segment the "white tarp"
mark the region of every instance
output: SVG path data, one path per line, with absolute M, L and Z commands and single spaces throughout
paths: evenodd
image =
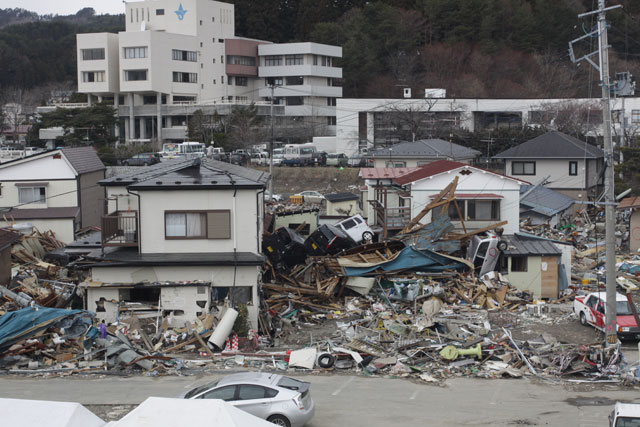
M 100 427 L 104 426 L 105 422 L 80 404 L 72 402 L 63 402 L 17 399 L 0 398 L 0 403 L 1 425 L 15 427 Z
M 261 419 L 241 410 L 222 400 L 214 399 L 185 399 L 149 397 L 135 409 L 120 420 L 110 424 L 109 427 L 174 427 L 195 426 L 218 427 L 273 427 L 273 424 Z

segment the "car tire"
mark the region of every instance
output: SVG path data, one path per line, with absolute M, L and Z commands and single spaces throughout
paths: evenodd
M 581 311 L 579 316 L 580 322 L 581 324 L 586 326 L 587 324 L 586 317 L 584 313 L 584 312 Z
M 267 418 L 268 423 L 269 422 L 283 427 L 290 427 L 291 425 L 290 421 L 285 416 L 281 415 L 273 415 Z
M 129 162 L 125 161 L 121 164 L 123 164 L 123 166 L 129 166 Z
M 335 358 L 332 354 L 328 353 L 323 353 L 318 356 L 317 361 L 317 365 L 322 368 L 327 369 L 328 369 L 334 366 L 335 362 Z
M 497 246 L 497 248 L 501 251 L 505 251 L 507 249 L 508 245 L 506 241 L 500 241 Z
M 370 231 L 365 231 L 362 236 L 363 241 L 372 242 L 373 240 L 373 233 L 369 232 Z

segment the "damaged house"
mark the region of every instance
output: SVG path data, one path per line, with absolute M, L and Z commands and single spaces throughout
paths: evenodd
M 259 304 L 258 291 L 263 258 L 260 252 L 263 223 L 264 191 L 269 174 L 212 160 L 165 161 L 124 176 L 118 176 L 100 181 L 106 190 L 105 214 L 102 218 L 102 252 L 89 267 L 91 280 L 84 283 L 87 309 L 95 311 L 98 318 L 112 322 L 123 311 L 135 312 L 139 316 L 154 316 L 159 312 L 170 319 L 194 321 L 197 317 L 229 301 L 231 305 L 246 304 L 250 325 L 256 329 Z

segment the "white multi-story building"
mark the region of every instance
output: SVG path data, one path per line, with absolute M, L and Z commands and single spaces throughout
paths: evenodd
M 258 115 L 268 115 L 271 111 L 272 86 L 278 129 L 295 126 L 310 130 L 310 136 L 335 135 L 336 99 L 342 96 L 340 84 L 342 69 L 335 66 L 335 59 L 342 57 L 342 48 L 314 43 L 273 44 L 265 41 L 235 37 L 234 5 L 210 0 L 149 0 L 137 2 L 125 2 L 126 30 L 117 34 L 93 33 L 77 35 L 78 92 L 88 94 L 88 103 L 111 99 L 118 110 L 125 141 L 184 140 L 189 115 L 199 109 L 208 114 L 229 115 L 234 105 L 254 103 L 258 105 Z

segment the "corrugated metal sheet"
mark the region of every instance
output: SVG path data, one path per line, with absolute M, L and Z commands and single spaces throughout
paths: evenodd
M 508 242 L 508 247 L 503 253 L 508 256 L 529 255 L 561 255 L 561 250 L 554 245 L 551 241 L 538 239 L 526 239 L 515 235 L 502 238 Z
M 575 200 L 563 194 L 542 186 L 537 187 L 527 194 L 527 192 L 533 187 L 529 185 L 524 185 L 520 187 L 520 194 L 526 196 L 520 200 L 520 204 L 527 208 L 537 213 L 548 216 L 552 216 L 567 209 L 572 206 Z

